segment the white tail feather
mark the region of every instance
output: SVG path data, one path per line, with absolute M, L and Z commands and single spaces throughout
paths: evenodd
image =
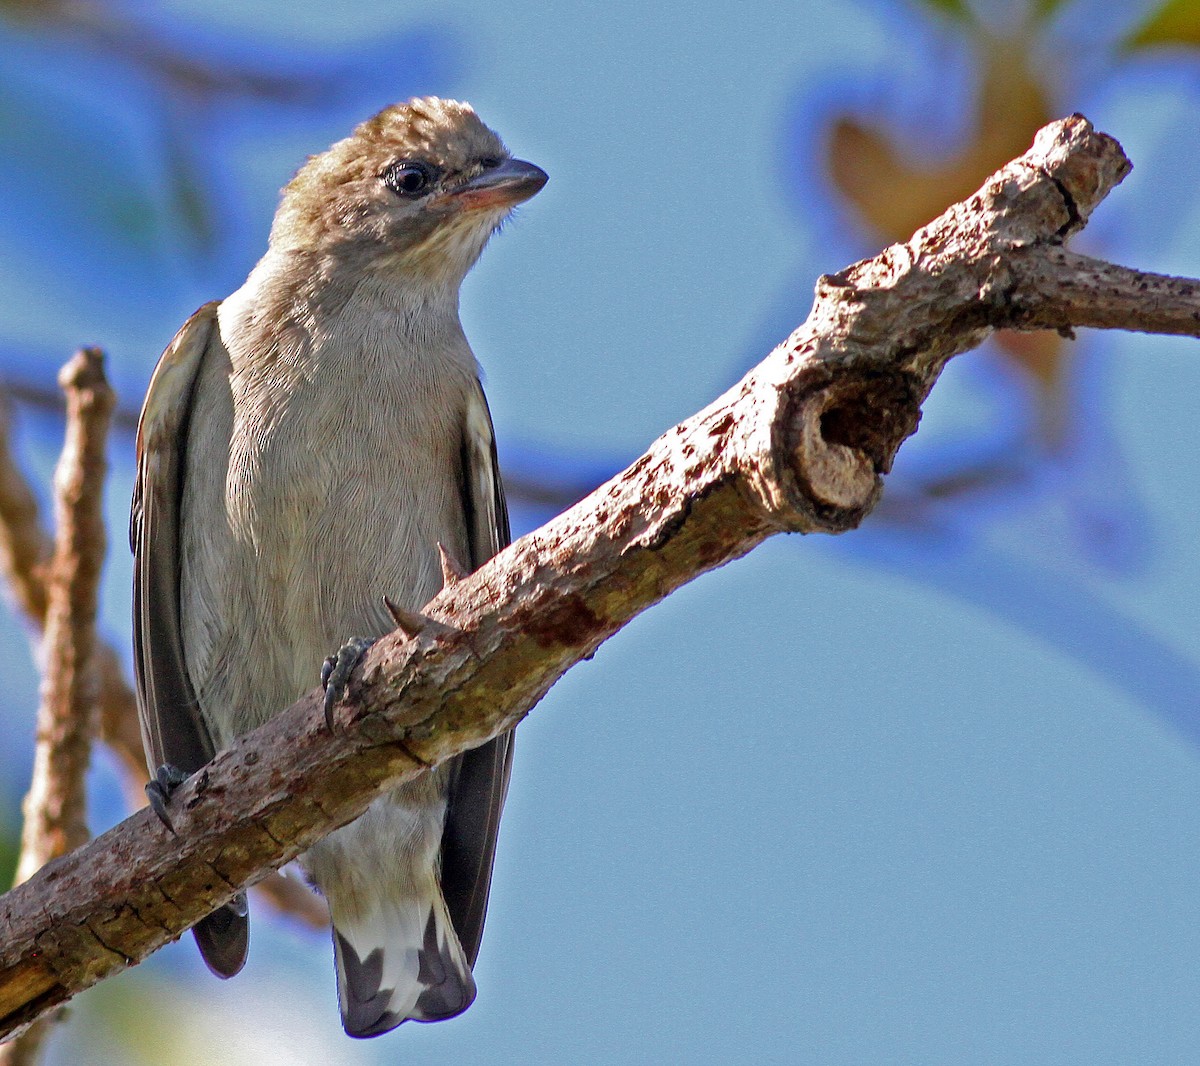
M 437 885 L 430 897 L 377 901 L 370 911 L 351 921 L 340 919 L 334 906 L 334 942 L 339 1000 L 344 1028 L 350 1036 L 373 1036 L 388 1031 L 406 1020 L 437 1021 L 463 1012 L 475 998 L 475 984 Z

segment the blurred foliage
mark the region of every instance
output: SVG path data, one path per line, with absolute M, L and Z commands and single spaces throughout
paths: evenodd
M 832 183 L 862 223 L 887 241 L 900 241 L 951 204 L 970 195 L 992 171 L 1026 150 L 1039 127 L 1073 109 L 1056 97 L 1055 88 L 1080 60 L 1078 50 L 1064 48 L 1054 37 L 1054 20 L 1073 0 L 1019 0 L 1008 13 L 1017 15 L 1017 25 L 996 30 L 982 15 L 995 13 L 995 4 L 985 10 L 966 0 L 909 0 L 919 11 L 943 17 L 974 59 L 978 89 L 966 140 L 952 156 L 939 160 L 934 135 L 901 137 L 876 120 L 843 113 L 834 118 L 825 148 L 826 167 Z M 1056 451 L 1071 437 L 1073 415 L 1066 384 L 1074 346 L 1054 333 L 1001 332 L 994 339 L 1003 359 L 1018 368 L 1030 386 L 1039 446 Z M 1145 47 L 1168 43 L 1195 47 L 1200 41 L 1200 0 L 1168 0 L 1148 11 L 1143 22 L 1129 33 L 1129 46 Z
M 164 145 L 168 220 L 163 219 L 154 190 L 137 188 L 126 169 L 117 175 L 114 154 L 78 144 L 80 130 L 72 130 L 66 138 L 54 130 L 57 121 L 28 111 L 16 84 L 0 82 L 0 136 L 5 144 L 40 150 L 43 155 L 56 155 L 63 144 L 72 144 L 80 158 L 88 159 L 89 175 L 82 191 L 91 198 L 96 221 L 111 221 L 113 230 L 140 244 L 163 224 L 177 227 L 201 249 L 212 246 L 218 212 L 212 203 L 196 159 L 202 148 L 169 110 L 160 123 Z M 151 26 L 131 20 L 119 7 L 90 0 L 0 0 L 0 20 L 43 41 L 57 39 L 135 68 L 159 85 L 162 100 L 202 103 L 220 96 L 286 99 L 307 91 L 302 79 L 275 79 L 193 55 L 158 37 Z M 39 123 L 40 137 L 21 136 L 21 128 L 12 128 L 15 112 L 27 122 Z M 113 131 L 90 125 L 90 136 L 112 142 Z M 70 108 L 51 108 L 51 115 L 71 114 Z M 54 158 L 56 172 L 62 159 Z
M 962 21 L 971 21 L 974 17 L 966 0 L 923 0 L 924 5 L 950 18 Z
M 930 165 L 936 154 L 930 142 L 900 143 L 894 135 L 874 122 L 843 114 L 834 120 L 827 144 L 827 167 L 834 187 L 852 206 L 859 219 L 888 241 L 902 240 L 953 203 L 970 195 L 990 173 L 1028 148 L 1036 131 L 1055 117 L 1044 60 L 1038 55 L 1041 19 L 1058 3 L 1047 0 L 1030 9 L 1029 17 L 1015 33 L 1000 35 L 975 18 L 965 0 L 920 0 L 923 5 L 954 16 L 956 31 L 965 37 L 978 61 L 978 91 L 974 117 L 966 143 L 952 157 Z M 1056 334 L 1003 332 L 995 338 L 1003 354 L 1031 377 L 1038 406 L 1038 423 L 1043 442 L 1058 442 L 1066 431 L 1063 387 L 1071 348 Z
M 1200 0 L 1167 0 L 1162 5 L 1152 10 L 1148 18 L 1128 35 L 1125 46 L 1132 51 L 1160 46 L 1181 46 L 1193 48 L 1200 46 Z
M 10 886 L 14 880 L 20 847 L 20 829 L 6 820 L 0 827 L 0 885 Z
M 920 4 L 940 14 L 964 23 L 978 23 L 976 12 L 969 0 L 915 0 Z M 1029 0 L 1026 12 L 1026 16 L 1030 22 L 1036 22 L 1052 18 L 1069 0 Z
M 12 84 L 0 73 L 0 142 L 5 152 L 4 166 L 21 167 L 24 187 L 60 219 L 82 214 L 117 239 L 123 239 L 138 252 L 149 251 L 156 234 L 156 191 L 132 172 L 118 153 L 112 151 L 112 133 L 101 128 L 98 115 L 83 113 L 68 101 Z M 87 181 L 80 181 L 77 168 L 63 166 L 63 145 L 69 145 L 75 158 L 86 160 Z

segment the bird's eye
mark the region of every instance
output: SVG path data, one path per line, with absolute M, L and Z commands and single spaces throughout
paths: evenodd
M 383 181 L 397 195 L 407 198 L 415 198 L 426 192 L 434 179 L 433 167 L 419 161 L 403 161 L 391 164 L 383 174 Z

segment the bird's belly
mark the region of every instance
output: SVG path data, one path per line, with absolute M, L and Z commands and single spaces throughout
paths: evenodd
M 400 416 L 332 426 L 302 417 L 290 419 L 270 436 L 246 437 L 252 447 L 231 446 L 223 496 L 227 538 L 214 538 L 212 558 L 199 567 L 215 577 L 209 594 L 217 599 L 219 622 L 197 692 L 219 748 L 278 712 L 317 684 L 322 660 L 350 637 L 379 637 L 393 628 L 383 597 L 408 608 L 421 608 L 442 587 L 437 543 L 465 559 L 466 536 L 454 434 L 439 426 L 414 425 Z

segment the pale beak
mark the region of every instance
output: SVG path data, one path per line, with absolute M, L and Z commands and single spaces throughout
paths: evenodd
M 448 197 L 449 201 L 461 209 L 471 210 L 499 208 L 510 208 L 534 196 L 547 182 L 548 176 L 542 169 L 531 163 L 514 159 L 508 159 L 498 165 L 487 169 L 464 185 L 451 192 Z

